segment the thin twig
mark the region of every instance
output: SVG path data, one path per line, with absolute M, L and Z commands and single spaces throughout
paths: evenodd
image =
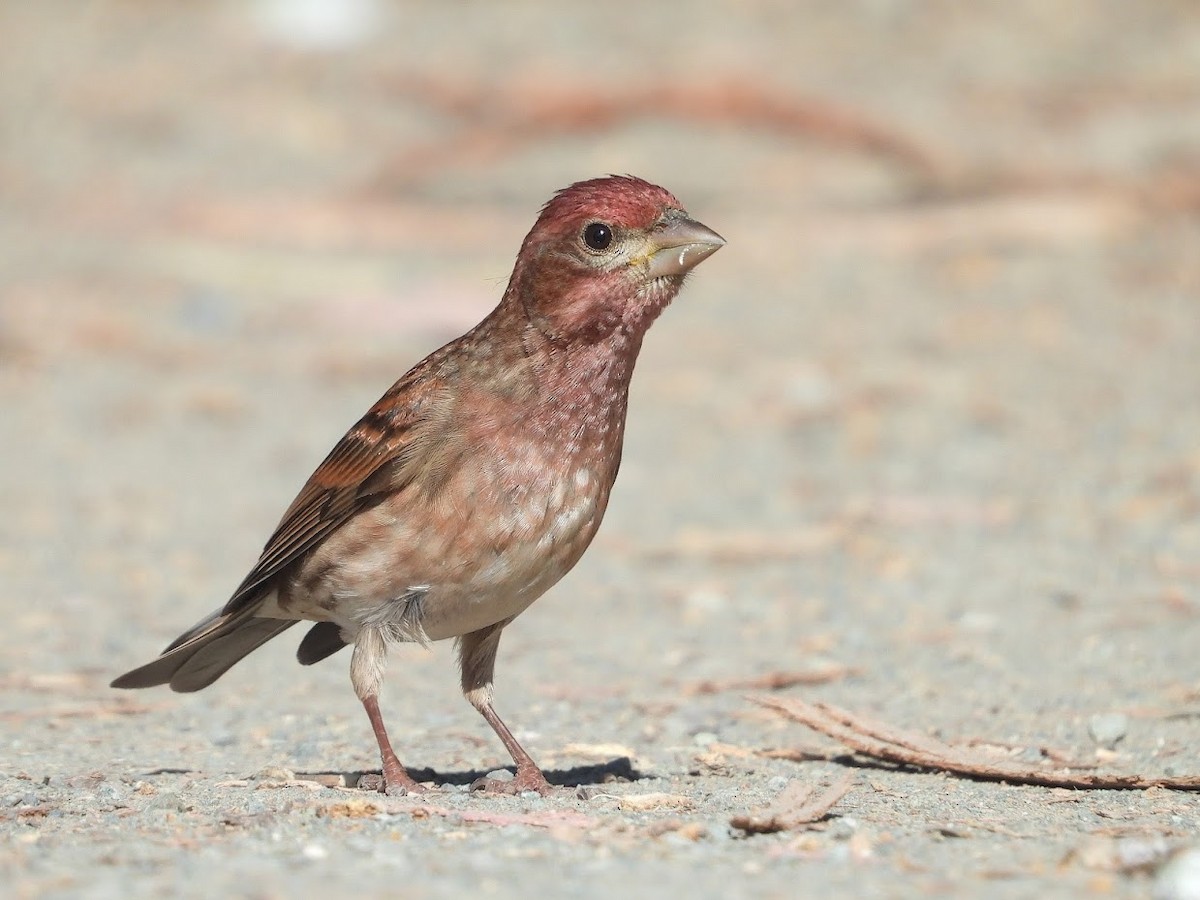
M 705 695 L 737 690 L 763 690 L 776 691 L 800 685 L 808 686 L 826 684 L 857 674 L 859 670 L 841 665 L 832 665 L 808 671 L 773 671 L 757 677 L 716 680 L 707 679 L 683 685 L 681 689 L 685 695 Z
M 1160 788 L 1182 791 L 1200 791 L 1200 775 L 1175 777 L 1112 773 L 1076 773 L 1018 766 L 1010 763 L 991 761 L 927 737 L 897 730 L 883 723 L 822 703 L 809 704 L 798 700 L 763 696 L 752 698 L 757 703 L 838 741 L 857 754 L 897 765 L 932 771 L 939 771 L 976 780 L 1061 788 L 1093 790 L 1142 790 Z
M 853 775 L 846 772 L 842 779 L 815 796 L 813 788 L 795 780 L 785 788 L 770 807 L 756 813 L 734 816 L 730 823 L 732 827 L 753 834 L 793 830 L 811 825 L 824 818 L 836 804 L 853 787 Z
M 709 79 L 693 79 L 598 91 L 589 83 L 559 79 L 460 82 L 409 76 L 393 81 L 393 89 L 415 103 L 461 121 L 462 127 L 450 136 L 413 149 L 394 159 L 376 180 L 375 187 L 392 188 L 413 184 L 457 164 L 500 156 L 518 146 L 541 142 L 554 135 L 589 134 L 608 130 L 642 118 L 755 129 L 814 140 L 884 158 L 927 179 L 935 179 L 945 165 L 929 149 L 894 126 L 828 100 L 801 96 L 763 84 L 760 80 L 728 75 Z

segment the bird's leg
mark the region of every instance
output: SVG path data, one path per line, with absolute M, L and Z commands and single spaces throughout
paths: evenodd
M 382 791 L 390 795 L 425 792 L 425 788 L 411 777 L 400 762 L 391 745 L 383 723 L 376 696 L 372 695 L 362 699 L 370 721 L 380 750 L 383 782 Z
M 384 725 L 378 702 L 378 697 L 386 664 L 386 644 L 379 629 L 365 626 L 357 635 L 351 665 L 351 681 L 367 713 L 380 750 L 383 782 L 382 791 L 390 795 L 424 792 L 425 788 L 414 780 L 401 764 L 392 747 Z
M 538 766 L 516 739 L 494 710 L 492 703 L 494 664 L 501 632 L 508 620 L 462 636 L 459 640 L 459 653 L 463 693 L 468 701 L 476 708 L 496 733 L 510 754 L 517 768 L 515 778 L 507 783 L 481 778 L 472 785 L 472 789 L 509 793 L 519 793 L 531 790 L 543 795 L 550 793 L 553 789 Z

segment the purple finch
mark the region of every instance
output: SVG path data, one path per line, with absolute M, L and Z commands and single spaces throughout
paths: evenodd
M 689 270 L 725 244 L 721 236 L 690 218 L 670 192 L 638 178 L 613 176 L 573 184 L 547 203 L 522 245 L 500 304 L 477 327 L 428 356 L 397 382 L 341 439 L 288 508 L 252 570 L 223 607 L 180 636 L 155 660 L 114 680 L 117 689 L 166 685 L 185 693 L 207 687 L 244 656 L 302 619 L 315 622 L 299 645 L 298 660 L 308 666 L 353 643 L 350 679 L 369 716 L 380 750 L 386 791 L 420 791 L 391 748 L 377 704 L 389 648 L 395 642 L 457 639 L 463 693 L 502 740 L 518 768 L 506 790 L 550 790 L 542 772 L 493 710 L 493 671 L 502 629 L 573 567 L 592 540 L 603 517 L 620 462 L 630 379 L 646 330 L 678 293 Z

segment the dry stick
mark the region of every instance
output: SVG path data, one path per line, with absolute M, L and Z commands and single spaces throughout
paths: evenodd
M 861 733 L 884 743 L 922 754 L 943 758 L 965 758 L 961 751 L 930 737 L 908 732 L 899 731 L 878 720 L 867 719 L 836 707 L 819 704 L 822 711 L 852 733 Z
M 846 755 L 843 750 L 828 748 L 806 747 L 760 749 L 754 754 L 764 758 L 779 759 L 796 762 L 825 761 L 834 761 Z M 1084 762 L 1073 759 L 1063 752 L 1053 748 L 1041 747 L 1040 752 L 1050 760 L 1058 764 L 1059 768 L 1069 770 L 1093 770 L 1099 768 L 1099 764 L 1094 762 Z M 973 738 L 952 746 L 950 750 L 961 756 L 963 746 L 970 748 L 975 746 L 1000 747 L 1011 750 L 1024 748 L 1002 742 L 978 738 Z
M 703 680 L 683 685 L 682 692 L 686 695 L 703 695 L 735 690 L 757 689 L 766 690 L 780 690 L 799 685 L 816 685 L 825 684 L 858 674 L 859 670 L 839 665 L 805 672 L 797 671 L 774 671 L 758 677 L 720 680 Z
M 883 724 L 824 703 L 809 704 L 801 701 L 770 697 L 753 697 L 753 701 L 834 739 L 859 754 L 894 764 L 957 775 L 973 779 L 1039 786 L 1097 790 L 1143 790 L 1155 787 L 1183 791 L 1200 791 L 1200 776 L 1165 777 L 1149 777 L 1133 774 L 1063 773 L 993 762 L 976 757 L 931 739 L 909 733 L 898 732 Z
M 424 79 L 406 79 L 396 84 L 396 90 L 418 103 L 468 122 L 456 135 L 413 149 L 391 162 L 374 187 L 389 188 L 415 183 L 458 163 L 499 155 L 518 145 L 542 141 L 552 135 L 603 131 L 641 117 L 761 129 L 819 140 L 887 158 L 933 182 L 946 167 L 929 150 L 891 126 L 832 103 L 773 90 L 747 78 L 727 77 L 699 83 L 688 81 L 600 94 L 587 84 L 452 84 Z
M 815 797 L 812 788 L 800 782 L 793 782 L 784 789 L 772 806 L 756 814 L 748 814 L 731 817 L 730 823 L 732 827 L 751 833 L 771 833 L 794 829 L 813 824 L 825 817 L 833 807 L 853 787 L 853 776 L 847 772 L 843 778 Z
M 761 80 L 726 74 L 701 83 L 691 80 L 599 94 L 590 84 L 552 79 L 512 81 L 502 84 L 454 81 L 405 76 L 393 82 L 393 89 L 413 102 L 464 123 L 457 133 L 415 148 L 392 160 L 367 188 L 389 190 L 420 183 L 433 174 L 466 162 L 497 157 L 559 134 L 592 134 L 641 118 L 670 119 L 702 125 L 762 129 L 787 136 L 813 140 L 886 159 L 910 172 L 927 187 L 951 194 L 1009 194 L 1067 190 L 1127 196 L 1135 205 L 1168 211 L 1191 211 L 1200 208 L 1200 172 L 1194 164 L 1185 164 L 1130 179 L 1092 171 L 1045 171 L 1014 165 L 994 165 L 973 173 L 895 126 L 838 104 L 762 85 Z

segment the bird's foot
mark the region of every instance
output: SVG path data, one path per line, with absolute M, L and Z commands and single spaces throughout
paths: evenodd
M 470 787 L 470 792 L 480 792 L 511 795 L 519 795 L 529 791 L 535 792 L 542 796 L 548 796 L 556 790 L 546 779 L 542 772 L 534 766 L 527 768 L 518 768 L 516 775 L 508 780 L 501 780 L 496 778 L 482 777 L 473 782 Z
M 399 797 L 420 795 L 427 793 L 429 789 L 423 785 L 410 779 L 400 782 L 386 781 L 386 783 L 382 790 L 383 793 L 391 797 Z
M 382 761 L 382 771 L 384 784 L 383 793 L 393 797 L 400 797 L 425 793 L 427 789 L 413 779 L 399 761 L 394 754 L 388 754 Z
M 399 772 L 365 773 L 361 776 L 358 782 L 358 789 L 382 793 L 392 797 L 400 797 L 425 793 L 428 789 L 411 778 L 402 768 Z

